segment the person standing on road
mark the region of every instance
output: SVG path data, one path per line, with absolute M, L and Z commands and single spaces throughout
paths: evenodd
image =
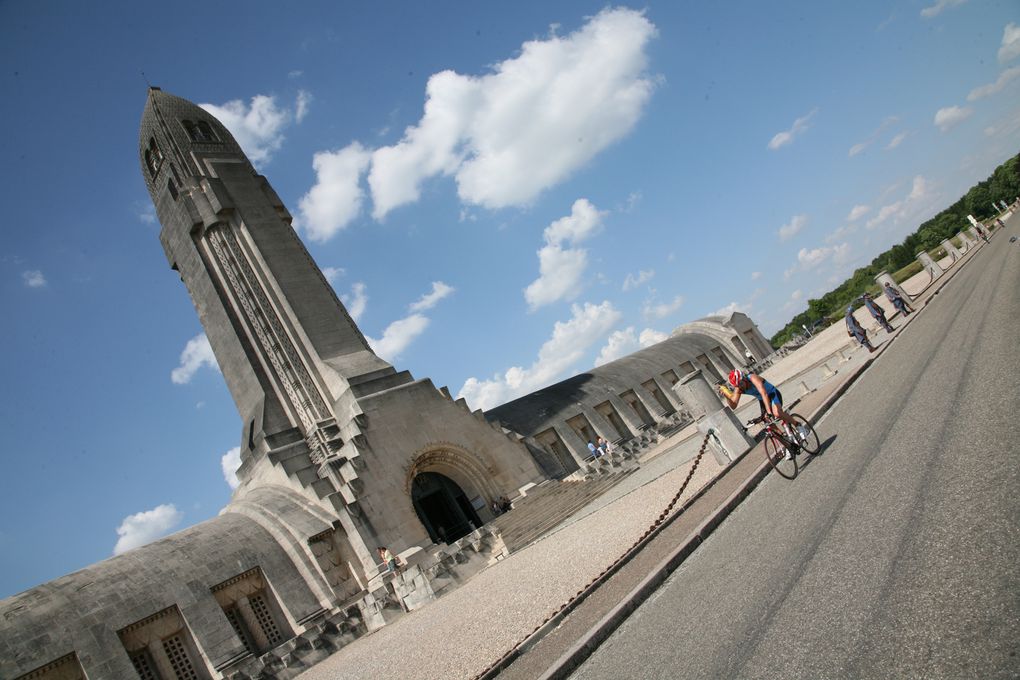
M 913 311 L 905 301 L 899 290 L 891 286 L 889 282 L 884 283 L 884 291 L 885 295 L 899 312 L 905 317 L 909 315 Z
M 861 297 L 864 304 L 875 320 L 889 333 L 893 332 L 893 328 L 886 319 L 884 311 L 874 300 L 869 294 L 865 293 Z
M 860 344 L 871 352 L 877 351 L 876 349 L 870 342 L 867 337 L 867 333 L 854 316 L 854 310 L 853 306 L 848 306 L 846 312 L 845 319 L 848 331 L 848 335 L 857 339 Z

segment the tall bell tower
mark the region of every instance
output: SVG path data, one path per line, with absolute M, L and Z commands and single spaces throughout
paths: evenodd
M 406 371 L 399 371 L 375 354 L 292 228 L 291 216 L 267 180 L 256 171 L 226 127 L 199 106 L 154 87 L 149 90 L 140 130 L 141 168 L 162 227 L 160 239 L 172 269 L 178 272 L 190 295 L 242 419 L 240 485 L 226 511 L 247 513 L 281 536 L 295 556 L 318 568 L 334 588 L 350 595 L 376 576 L 375 545 L 388 545 L 398 550 L 448 539 L 454 524 L 472 527 L 485 521 L 491 501 L 547 476 L 516 436 L 484 421 L 426 380 L 416 380 Z M 291 504 L 312 508 L 336 528 L 328 546 L 314 545 L 324 537 L 304 536 L 287 511 Z M 328 565 L 323 563 L 321 552 L 333 552 Z

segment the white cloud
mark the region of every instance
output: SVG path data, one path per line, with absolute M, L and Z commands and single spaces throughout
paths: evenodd
M 330 284 L 334 284 L 339 277 L 345 275 L 346 270 L 342 268 L 332 267 L 324 267 L 322 270 L 323 275 Z
M 974 110 L 968 108 L 962 108 L 954 105 L 949 107 L 942 108 L 937 111 L 934 118 L 934 123 L 942 132 L 946 132 L 953 127 L 971 116 Z
M 666 333 L 649 328 L 645 328 L 640 334 L 638 340 L 641 347 L 645 348 L 666 340 L 670 336 Z
M 845 242 L 833 248 L 832 255 L 833 262 L 837 264 L 843 264 L 847 262 L 852 251 L 852 247 L 849 243 Z
M 806 115 L 795 120 L 790 130 L 781 132 L 773 136 L 768 145 L 769 150 L 775 150 L 792 142 L 794 138 L 807 130 L 809 122 L 819 109 L 815 108 Z
M 864 215 L 868 213 L 871 209 L 869 206 L 857 204 L 852 208 L 847 218 L 847 221 L 853 222 L 859 219 Z
M 387 361 L 391 362 L 400 356 L 410 343 L 425 331 L 430 322 L 428 318 L 420 314 L 412 314 L 406 317 L 396 320 L 387 326 L 381 339 L 366 337 L 374 352 L 380 357 Z
M 147 224 L 154 224 L 156 221 L 155 205 L 149 203 L 141 206 L 138 212 L 138 220 Z
M 646 46 L 657 30 L 639 11 L 621 8 L 603 10 L 573 34 L 526 42 L 517 57 L 496 64 L 489 74 L 476 77 L 446 71 L 432 75 L 427 85 L 424 113 L 418 124 L 408 127 L 399 143 L 375 150 L 368 179 L 374 203 L 373 215 L 379 220 L 396 207 L 418 200 L 422 180 L 438 175 L 454 176 L 462 202 L 491 208 L 527 205 L 544 190 L 560 182 L 634 127 L 655 86 L 645 73 L 647 63 Z
M 360 214 L 364 198 L 364 192 L 360 185 L 360 178 L 369 165 L 371 154 L 356 141 L 337 151 L 324 151 L 314 154 L 313 167 L 316 172 L 316 184 L 299 201 L 300 216 L 298 223 L 313 241 L 324 242 L 336 234 Z
M 799 305 L 799 302 L 803 295 L 802 290 L 798 289 L 791 293 L 789 298 L 782 308 L 782 311 L 787 312 L 792 310 Z
M 240 447 L 234 447 L 224 454 L 221 458 L 221 469 L 225 480 L 232 490 L 236 489 L 240 485 L 236 473 L 241 464 L 240 453 Z
M 670 315 L 679 309 L 684 304 L 684 296 L 677 295 L 671 302 L 655 305 L 646 303 L 643 309 L 643 315 L 647 318 L 660 319 Z
M 792 218 L 790 222 L 780 227 L 778 233 L 780 241 L 787 241 L 801 231 L 807 223 L 807 215 L 797 215 Z
M 741 304 L 736 302 L 732 302 L 727 305 L 713 312 L 709 316 L 721 316 L 725 317 L 735 312 L 739 312 L 745 314 L 749 313 L 751 305 L 749 304 Z
M 564 243 L 576 245 L 591 236 L 600 225 L 605 213 L 599 211 L 586 199 L 575 200 L 570 214 L 551 223 L 544 231 L 545 244 L 538 252 L 540 277 L 528 285 L 523 293 L 531 311 L 561 299 L 571 300 L 581 292 L 584 272 L 587 266 L 587 250 L 564 247 Z
M 623 291 L 629 291 L 634 289 L 653 278 L 655 274 L 655 270 L 640 270 L 636 276 L 632 274 L 628 273 L 623 284 Z
M 796 266 L 787 269 L 783 272 L 783 276 L 784 280 L 789 280 L 795 274 L 797 270 Z
M 357 322 L 365 311 L 368 300 L 366 290 L 366 285 L 362 282 L 357 282 L 352 285 L 350 294 L 340 296 L 341 301 L 345 306 L 353 321 Z
M 543 344 L 534 363 L 527 369 L 516 366 L 510 368 L 501 376 L 497 375 L 489 380 L 481 380 L 471 377 L 463 385 L 457 397 L 463 397 L 475 408 L 488 409 L 547 385 L 561 376 L 581 359 L 590 346 L 601 340 L 622 316 L 608 300 L 598 304 L 573 305 L 571 320 L 555 323 L 550 339 Z
M 455 292 L 455 288 L 440 281 L 432 282 L 432 289 L 430 293 L 425 294 L 416 302 L 410 305 L 410 311 L 415 312 L 425 311 L 432 308 L 442 299 Z
M 172 370 L 171 379 L 174 384 L 186 384 L 190 381 L 198 369 L 204 365 L 219 371 L 219 367 L 206 334 L 203 332 L 188 341 L 180 356 L 180 362 L 178 367 Z
M 913 179 L 910 193 L 903 199 L 894 202 L 880 208 L 876 216 L 866 222 L 866 228 L 870 230 L 890 220 L 896 225 L 917 215 L 930 205 L 936 197 L 932 192 L 930 184 L 924 177 L 919 175 Z
M 833 247 L 822 247 L 813 249 L 802 248 L 798 253 L 798 263 L 805 269 L 811 269 L 818 266 L 832 255 L 833 251 Z
M 851 147 L 848 153 L 850 157 L 856 156 L 874 143 L 888 127 L 898 122 L 898 117 L 894 116 L 889 116 L 883 120 L 881 124 L 862 142 L 856 144 Z
M 902 132 L 893 137 L 884 149 L 890 150 L 895 148 L 899 146 L 909 134 L 905 132 Z
M 296 116 L 288 109 L 278 107 L 274 96 L 258 95 L 251 98 L 250 106 L 241 100 L 233 100 L 221 105 L 205 103 L 198 105 L 213 115 L 227 128 L 252 162 L 256 164 L 270 161 L 273 154 L 280 149 L 284 140 L 283 131 Z M 303 112 L 307 107 L 307 93 L 299 93 L 295 108 Z
M 307 114 L 310 104 L 314 97 L 308 92 L 304 90 L 300 90 L 298 93 L 297 100 L 295 106 L 295 121 L 299 124 L 304 119 Z
M 936 16 L 946 9 L 963 4 L 967 0 L 936 0 L 935 4 L 931 6 L 923 8 L 920 13 L 923 18 L 932 18 Z
M 757 280 L 761 278 L 762 274 L 762 272 L 758 271 L 753 271 L 751 275 L 751 280 Z
M 127 516 L 116 530 L 119 537 L 113 551 L 113 555 L 119 555 L 129 550 L 146 544 L 164 536 L 174 529 L 183 520 L 183 514 L 172 504 L 162 504 L 152 509 Z
M 974 89 L 968 94 L 967 101 L 974 101 L 997 93 L 1003 90 L 1009 82 L 1020 76 L 1020 66 L 1016 66 L 1002 71 L 996 81 L 993 83 L 978 87 Z M 1020 41 L 1018 41 L 1018 49 L 1020 49 Z
M 1020 55 L 1020 27 L 1011 22 L 1005 27 L 1001 45 L 998 54 L 998 59 L 1000 63 L 1005 63 L 1014 59 Z
M 632 353 L 641 348 L 633 326 L 630 326 L 623 330 L 618 330 L 609 335 L 606 343 L 601 349 L 594 363 L 595 368 Z
M 22 278 L 25 286 L 31 288 L 41 288 L 47 286 L 47 281 L 43 273 L 39 270 L 29 270 L 22 273 Z
M 853 224 L 848 224 L 833 231 L 825 237 L 825 241 L 828 243 L 843 239 L 847 236 L 857 231 L 859 225 Z

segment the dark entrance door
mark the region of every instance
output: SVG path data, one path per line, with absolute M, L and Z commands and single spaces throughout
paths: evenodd
M 439 473 L 431 472 L 424 472 L 415 477 L 412 487 L 412 501 L 417 515 L 428 532 L 431 539 L 437 543 L 450 543 L 469 533 L 482 524 L 477 514 L 463 490 L 451 479 Z

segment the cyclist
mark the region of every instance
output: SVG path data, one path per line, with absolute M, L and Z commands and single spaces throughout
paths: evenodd
M 783 400 L 781 392 L 769 382 L 756 374 L 734 369 L 729 373 L 728 382 L 734 388 L 732 392 L 722 386 L 720 390 L 730 408 L 735 410 L 742 394 L 747 394 L 757 399 L 763 415 L 766 413 L 780 420 L 783 424 L 788 436 L 795 441 L 806 439 L 807 433 L 796 425 L 795 421 L 783 410 L 782 405 Z M 792 452 L 786 451 L 786 458 L 792 458 Z

